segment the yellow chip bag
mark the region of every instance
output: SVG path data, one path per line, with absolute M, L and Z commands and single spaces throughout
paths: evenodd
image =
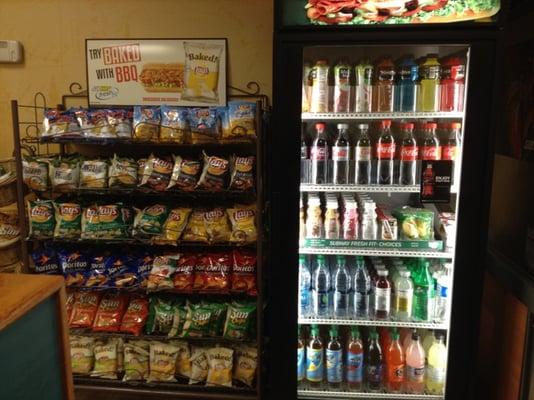
M 189 384 L 196 384 L 201 383 L 206 381 L 208 372 L 208 363 L 207 356 L 205 348 L 196 346 L 192 346 L 191 355 L 190 362 L 191 360 L 191 374 Z
M 223 45 L 219 44 L 212 44 L 197 42 L 184 42 L 185 60 L 185 86 L 182 99 L 190 101 L 216 103 L 219 101 L 218 85 L 219 85 L 219 69 L 220 59 L 223 49 Z
M 233 355 L 234 351 L 232 349 L 221 347 L 215 347 L 207 350 L 208 366 L 208 370 L 206 386 L 232 386 L 232 377 Z
M 124 345 L 124 370 L 125 374 L 122 381 L 131 381 L 133 380 L 138 381 L 147 379 L 149 371 L 149 343 L 145 341 L 132 341 Z
M 73 336 L 70 340 L 71 367 L 74 374 L 89 374 L 92 370 L 94 358 L 94 350 L 95 342 L 94 338 Z
M 150 342 L 150 371 L 147 382 L 175 382 L 176 380 L 174 376 L 176 371 L 176 362 L 177 356 L 180 350 L 178 347 L 173 344 L 167 344 L 159 342 Z
M 240 381 L 246 385 L 251 387 L 253 383 L 255 377 L 257 365 L 257 348 L 243 345 L 236 347 L 235 352 L 235 359 L 233 375 L 234 380 Z
M 223 208 L 218 207 L 206 212 L 205 211 L 204 215 L 206 230 L 208 234 L 210 242 L 216 243 L 227 242 L 230 240 L 231 232 L 232 234 L 228 221 L 227 216 Z
M 197 242 L 209 242 L 209 237 L 206 229 L 204 217 L 206 210 L 202 209 L 195 209 L 191 214 L 189 220 L 185 229 L 182 236 L 182 240 L 186 241 Z
M 176 373 L 185 377 L 190 378 L 191 376 L 191 359 L 190 361 L 191 356 L 190 349 L 188 343 L 184 341 L 172 341 L 171 343 L 180 349 L 179 350 L 176 361 Z
M 255 224 L 255 205 L 247 206 L 239 206 L 237 205 L 232 208 L 226 210 L 232 226 L 232 232 L 230 238 L 230 242 L 241 243 L 250 243 L 256 241 L 257 237 L 257 232 Z
M 177 242 L 180 238 L 187 224 L 189 217 L 191 213 L 192 209 L 188 208 L 183 208 L 179 207 L 171 210 L 163 226 L 163 231 L 160 240 L 166 242 Z
M 117 372 L 119 368 L 118 353 L 118 340 L 111 339 L 106 343 L 98 343 L 94 348 L 94 356 L 95 360 L 93 369 L 90 376 L 111 379 L 117 379 Z

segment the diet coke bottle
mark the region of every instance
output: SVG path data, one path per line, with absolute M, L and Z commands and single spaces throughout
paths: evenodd
M 327 181 L 327 172 L 328 150 L 328 145 L 325 131 L 326 127 L 325 123 L 320 122 L 315 124 L 316 133 L 316 137 L 313 142 L 311 149 L 311 184 L 325 184 Z
M 401 123 L 402 139 L 400 149 L 400 166 L 399 185 L 416 185 L 416 171 L 418 155 L 418 148 L 416 140 L 413 133 L 414 123 Z
M 423 137 L 422 141 L 419 155 L 421 160 L 441 160 L 441 149 L 439 140 L 436 134 L 437 123 L 431 123 L 426 123 L 423 128 Z
M 358 185 L 369 185 L 371 182 L 371 167 L 372 169 L 371 160 L 371 140 L 368 134 L 369 124 L 359 124 L 357 127 L 359 131 L 355 148 L 355 183 Z
M 338 135 L 332 147 L 332 161 L 333 169 L 332 176 L 333 184 L 348 184 L 349 176 L 349 145 L 348 132 L 349 124 L 337 124 L 338 131 Z
M 390 185 L 393 184 L 394 159 L 395 153 L 395 141 L 390 129 L 391 127 L 391 120 L 383 120 L 380 124 L 380 134 L 377 141 L 376 147 L 377 171 L 376 184 Z

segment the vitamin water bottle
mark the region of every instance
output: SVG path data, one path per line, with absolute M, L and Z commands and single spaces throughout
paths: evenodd
M 420 86 L 417 111 L 434 112 L 439 110 L 439 95 L 440 83 L 441 67 L 436 54 L 429 54 L 420 69 Z
M 306 362 L 305 345 L 304 340 L 302 336 L 302 330 L 300 325 L 298 326 L 297 349 L 297 380 L 299 384 L 304 380 L 306 371 Z
M 444 343 L 444 338 L 442 333 L 437 333 L 434 342 L 430 348 L 428 358 L 428 363 L 426 383 L 426 389 L 429 394 L 441 395 L 444 391 L 445 379 L 446 375 L 447 353 Z
M 351 333 L 349 342 L 347 346 L 346 363 L 346 378 L 347 384 L 350 390 L 357 391 L 362 390 L 364 359 L 363 361 L 364 356 L 363 345 L 358 327 L 356 326 L 351 326 Z
M 329 387 L 333 389 L 340 389 L 343 378 L 343 352 L 341 343 L 339 339 L 338 325 L 331 325 L 329 332 L 329 341 L 326 350 L 326 376 Z
M 306 352 L 306 378 L 310 385 L 315 388 L 320 387 L 323 381 L 324 369 L 324 348 L 323 343 L 319 335 L 319 329 L 318 325 L 311 325 L 311 333 Z

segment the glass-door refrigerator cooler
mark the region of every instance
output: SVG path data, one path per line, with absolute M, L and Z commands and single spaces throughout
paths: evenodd
M 475 377 L 479 316 L 492 154 L 492 139 L 498 51 L 496 37 L 492 31 L 417 28 L 385 31 L 361 30 L 292 31 L 276 32 L 275 40 L 273 135 L 271 141 L 272 238 L 272 301 L 270 305 L 272 398 L 300 398 L 463 399 L 476 398 Z

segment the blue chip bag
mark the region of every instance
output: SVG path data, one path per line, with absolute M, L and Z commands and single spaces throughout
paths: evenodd
M 131 261 L 129 257 L 123 256 L 115 256 L 111 266 L 107 269 L 107 273 L 110 280 L 110 284 L 117 289 L 123 289 L 130 288 L 135 286 L 137 282 L 137 276 L 134 269 L 131 265 Z
M 189 135 L 188 109 L 183 107 L 176 107 L 163 105 L 160 107 L 161 115 L 161 125 L 159 139 L 163 142 L 186 143 Z
M 229 137 L 223 137 L 223 139 L 244 138 L 252 138 L 256 136 L 256 103 L 252 102 L 236 101 L 229 101 L 228 104 L 229 132 Z
M 49 248 L 35 250 L 31 255 L 32 264 L 35 272 L 41 274 L 60 274 L 61 272 L 59 264 L 57 258 L 56 253 L 53 249 Z
M 139 287 L 143 289 L 147 288 L 148 279 L 150 272 L 152 268 L 154 257 L 148 254 L 144 254 L 146 255 L 141 255 L 135 258 L 134 263 L 135 268 Z
M 161 116 L 159 107 L 134 106 L 133 124 L 134 130 L 133 139 L 140 141 L 153 141 L 158 139 L 159 129 L 159 125 L 161 121 Z
M 220 130 L 218 121 L 217 108 L 190 108 L 189 111 L 188 119 L 191 132 L 191 141 L 193 144 L 206 143 L 214 143 L 218 142 L 220 136 L 219 132 Z
M 112 256 L 100 255 L 95 255 L 90 258 L 89 263 L 88 271 L 86 273 L 85 287 L 99 287 L 103 288 L 109 286 L 109 279 L 108 272 L 109 268 L 113 265 L 114 259 Z
M 65 283 L 67 287 L 76 286 L 83 286 L 85 282 L 85 277 L 89 264 L 87 257 L 79 251 L 61 250 L 58 253 L 58 257 L 60 266 L 65 279 Z

